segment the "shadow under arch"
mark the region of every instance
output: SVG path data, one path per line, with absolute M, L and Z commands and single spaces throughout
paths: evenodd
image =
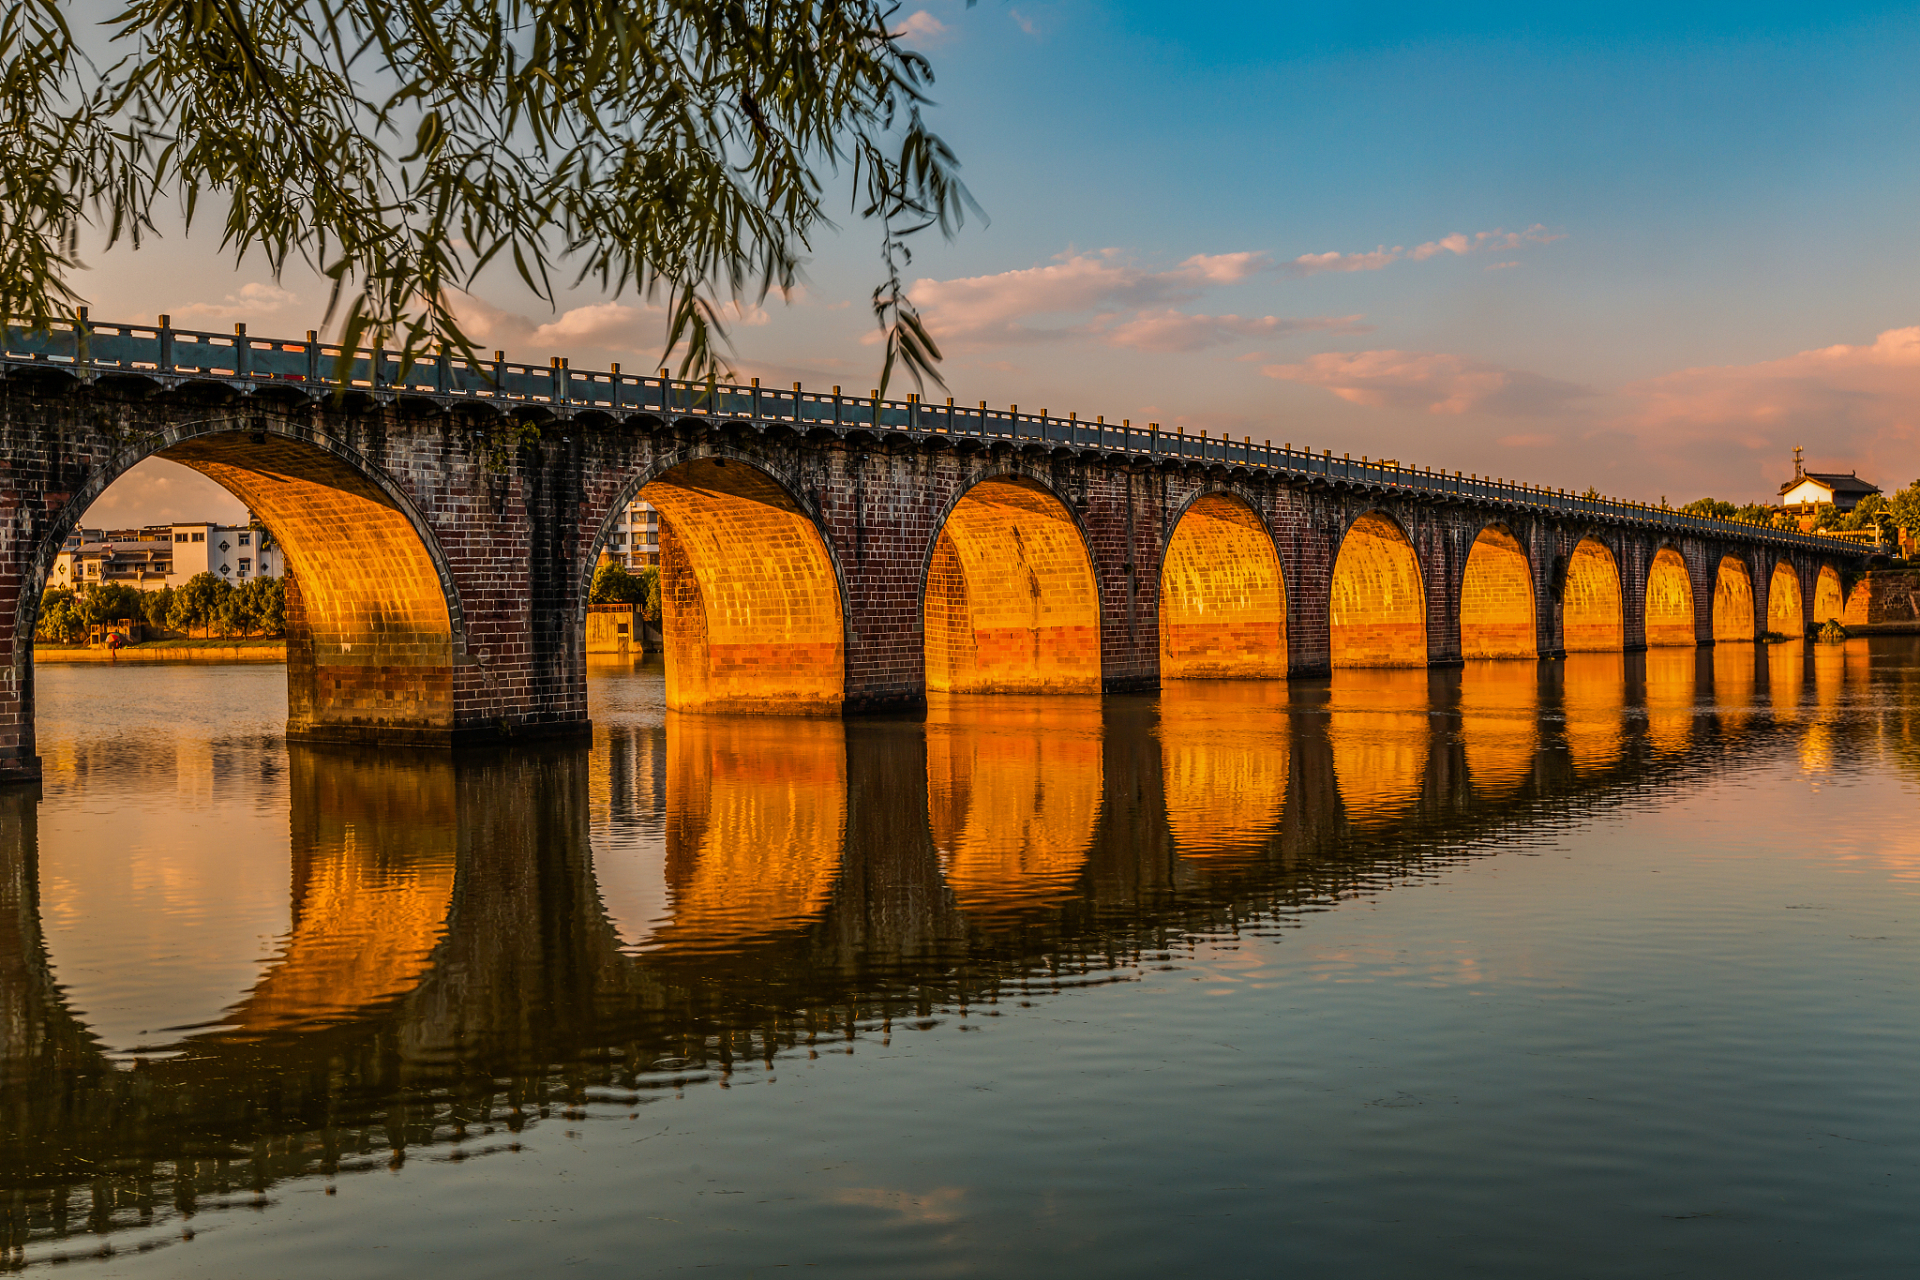
M 1755 640 L 1755 603 L 1750 571 L 1744 560 L 1728 555 L 1722 557 L 1717 567 L 1712 613 L 1713 636 L 1716 643 L 1750 641 Z
M 1426 603 L 1419 560 L 1409 538 L 1396 521 L 1376 510 L 1356 517 L 1345 535 L 1333 571 L 1328 612 L 1331 665 L 1335 668 L 1407 667 L 1427 665 Z
M 925 570 L 922 608 L 926 689 L 931 693 L 1098 693 L 1101 689 L 1100 605 L 1091 558 L 1083 532 L 1069 507 L 1049 489 L 1027 476 L 1003 474 L 980 480 L 957 497 L 941 525 Z
M 835 716 L 845 701 L 844 591 L 839 567 L 817 523 L 780 478 L 745 459 L 728 453 L 680 462 L 633 480 L 610 509 L 584 567 L 588 578 L 620 512 L 637 497 L 660 511 L 660 594 L 668 708 L 680 711 Z M 584 636 L 589 582 L 582 582 L 574 635 Z
M 1648 572 L 1645 607 L 1646 644 L 1650 647 L 1695 646 L 1697 639 L 1692 587 L 1685 559 L 1673 547 L 1662 547 L 1655 556 Z
M 1286 595 L 1283 574 L 1270 531 L 1253 507 L 1236 495 L 1215 491 L 1199 495 L 1178 518 L 1163 556 L 1160 590 L 1160 666 L 1163 679 L 1278 679 L 1287 676 Z
M 391 479 L 356 451 L 327 436 L 258 418 L 242 431 L 229 419 L 161 432 L 157 444 L 128 449 L 102 468 L 69 501 L 42 539 L 18 605 L 16 635 L 32 635 L 44 587 L 58 551 L 89 505 L 134 465 L 153 456 L 184 465 L 228 489 L 259 517 L 281 544 L 287 567 L 288 737 L 294 740 L 450 745 L 455 741 L 454 670 L 466 657 L 465 623 L 446 554 L 424 517 Z M 24 689 L 31 678 L 31 644 L 15 645 L 15 677 Z
M 1624 649 L 1624 598 L 1617 561 L 1604 543 L 1590 537 L 1581 539 L 1568 561 L 1562 597 L 1562 646 L 1565 652 L 1612 652 Z
M 1461 650 L 1463 658 L 1532 658 L 1539 653 L 1532 570 L 1525 550 L 1504 525 L 1493 523 L 1482 529 L 1471 546 L 1463 574 L 1460 595 Z
M 1777 563 L 1771 576 L 1768 591 L 1767 631 L 1797 639 L 1803 636 L 1806 630 L 1806 623 L 1803 596 L 1799 575 L 1789 561 L 1782 560 Z

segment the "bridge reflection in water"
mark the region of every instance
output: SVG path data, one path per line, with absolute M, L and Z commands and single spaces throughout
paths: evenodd
M 1683 786 L 1759 750 L 1784 749 L 1819 771 L 1841 751 L 1893 748 L 1919 761 L 1920 689 L 1876 687 L 1875 641 L 1574 654 L 1560 663 L 1474 662 L 1462 670 L 1348 670 L 1322 681 L 1175 682 L 1156 697 L 937 697 L 923 722 L 707 717 L 665 711 L 656 674 L 628 673 L 601 681 L 596 746 L 413 757 L 294 746 L 285 754 L 291 876 L 286 931 L 249 988 L 220 995 L 195 1030 L 104 1044 L 76 1010 L 42 926 L 39 801 L 19 788 L 0 795 L 0 1188 L 6 1249 L 146 1223 L 261 1193 L 279 1181 L 387 1166 L 422 1147 L 484 1154 L 540 1118 L 716 1076 L 828 1034 L 846 1035 L 1133 962 L 1186 930 L 1226 930 L 1385 888 L 1634 793 Z

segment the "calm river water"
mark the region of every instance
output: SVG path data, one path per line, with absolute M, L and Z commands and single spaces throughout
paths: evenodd
M 923 722 L 692 718 L 665 713 L 657 669 L 595 670 L 593 747 L 440 757 L 287 748 L 281 668 L 42 668 L 42 794 L 0 793 L 0 1268 L 68 1260 L 77 1276 L 766 1275 L 783 1266 L 870 1276 L 1912 1275 L 1920 1245 L 1920 640 L 1882 639 L 1472 665 L 1463 671 L 1345 673 L 1330 682 L 1180 685 L 1153 697 L 938 700 Z

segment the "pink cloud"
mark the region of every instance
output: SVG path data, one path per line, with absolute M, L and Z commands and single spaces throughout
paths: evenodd
M 1292 333 L 1314 331 L 1344 334 L 1364 334 L 1372 331 L 1372 326 L 1363 324 L 1361 316 L 1285 319 L 1273 316 L 1257 317 L 1195 315 L 1171 309 L 1141 313 L 1134 319 L 1101 332 L 1102 340 L 1110 345 L 1152 352 L 1189 352 L 1249 337 L 1282 337 Z
M 922 48 L 929 48 L 943 41 L 949 33 L 948 26 L 926 10 L 918 10 L 908 16 L 891 32 L 894 36 L 903 38 Z
M 1378 350 L 1352 353 L 1321 353 L 1299 363 L 1263 366 L 1262 373 L 1273 378 L 1321 387 L 1349 402 L 1370 407 L 1423 410 L 1435 414 L 1456 415 L 1474 412 L 1503 416 L 1535 416 L 1564 410 L 1571 402 L 1591 396 L 1592 392 L 1575 384 L 1537 374 L 1507 368 L 1455 354 Z
M 1870 344 L 1829 346 L 1752 364 L 1687 368 L 1626 386 L 1622 393 L 1637 404 L 1618 423 L 1621 430 L 1643 439 L 1645 447 L 1697 469 L 1754 470 L 1753 482 L 1763 483 L 1762 474 L 1775 480 L 1796 443 L 1807 446 L 1810 467 L 1858 467 L 1864 476 L 1899 486 L 1920 468 L 1913 445 L 1920 439 L 1920 326 L 1883 330 Z
M 1469 235 L 1457 233 L 1410 248 L 1381 246 L 1370 252 L 1345 254 L 1337 252 L 1300 255 L 1287 265 L 1292 274 L 1304 276 L 1328 273 L 1356 272 L 1380 270 L 1399 261 L 1424 261 L 1442 254 L 1458 256 L 1515 249 L 1527 244 L 1546 244 L 1565 237 L 1563 233 L 1549 232 L 1541 223 L 1519 232 L 1506 232 L 1502 228 Z

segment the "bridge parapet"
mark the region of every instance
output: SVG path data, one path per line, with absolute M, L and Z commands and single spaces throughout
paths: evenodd
M 239 324 L 231 334 L 173 328 L 164 315 L 156 325 L 94 322 L 83 313 L 78 322 L 56 322 L 48 331 L 0 330 L 0 367 L 12 372 L 53 369 L 85 380 L 129 375 L 171 386 L 212 381 L 249 394 L 271 387 L 316 400 L 347 392 L 386 401 L 408 398 L 570 418 L 588 415 L 706 418 L 843 434 L 867 432 L 916 440 L 960 439 L 1242 468 L 1285 481 L 1363 486 L 1387 493 L 1481 503 L 1681 534 L 1731 536 L 1769 546 L 1859 557 L 1875 550 L 1843 536 L 1785 530 L 1531 484 L 1302 449 L 1176 431 L 1038 412 L 930 403 L 910 394 L 905 400 L 807 391 L 798 383 L 789 388 L 726 385 L 623 372 L 617 364 L 607 371 L 572 370 L 562 357 L 545 366 L 437 353 L 408 363 L 400 352 L 326 344 L 311 330 L 300 340 L 252 336 Z

